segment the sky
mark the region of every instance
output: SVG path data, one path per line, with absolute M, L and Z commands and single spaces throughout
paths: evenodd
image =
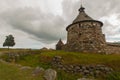
M 70 24 L 71 24 L 73 20 L 77 17 L 78 13 L 79 13 L 78 10 L 80 8 L 81 2 L 80 0 L 0 0 L 0 47 L 2 47 L 3 43 L 5 40 L 6 36 L 12 34 L 15 38 L 16 46 L 15 44 L 14 48 L 30 48 L 39 49 L 43 47 L 51 48 L 55 48 L 56 43 L 57 43 L 60 38 L 66 43 L 67 34 L 66 27 Z M 106 36 L 106 37 L 107 42 L 116 42 L 120 41 L 120 4 L 119 6 L 120 0 L 83 0 L 82 3 L 82 4 L 85 8 L 86 13 L 91 17 L 96 20 L 99 20 L 103 22 L 104 24 L 103 28 L 103 32 Z

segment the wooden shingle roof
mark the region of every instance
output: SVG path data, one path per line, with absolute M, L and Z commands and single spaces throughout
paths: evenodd
M 93 20 L 91 17 L 86 14 L 84 10 L 85 8 L 81 6 L 81 8 L 79 10 L 79 14 L 73 22 L 74 23 L 87 20 Z

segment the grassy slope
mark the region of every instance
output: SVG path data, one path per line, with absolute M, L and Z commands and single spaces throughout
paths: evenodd
M 50 66 L 50 62 L 53 57 L 56 56 L 62 56 L 64 60 L 64 64 L 81 64 L 86 65 L 90 64 L 91 65 L 102 64 L 113 68 L 114 70 L 119 71 L 120 71 L 120 62 L 119 64 L 120 60 L 120 55 L 109 55 L 93 54 L 84 54 L 72 52 L 56 51 L 41 51 L 43 52 L 39 51 L 35 51 L 31 52 L 37 55 L 31 55 L 24 57 L 24 59 L 17 62 L 24 65 L 34 66 L 37 67 L 35 66 L 40 65 L 44 67 L 45 64 L 45 67 L 49 67 Z M 37 54 L 40 53 L 42 54 Z
M 2 63 L 0 61 L 0 80 L 43 80 L 41 77 L 41 76 L 34 77 L 30 75 L 32 75 L 31 72 L 32 74 L 31 70 L 24 70 L 26 71 L 21 70 L 17 67 L 14 65 Z
M 120 60 L 120 55 L 109 55 L 93 54 L 85 54 L 72 52 L 56 51 L 44 51 L 36 50 L 32 50 L 31 53 L 33 53 L 33 54 L 23 57 L 19 60 L 15 63 L 17 63 L 21 64 L 25 66 L 29 66 L 33 67 L 40 66 L 44 68 L 50 68 L 51 66 L 50 61 L 51 63 L 52 58 L 55 56 L 62 56 L 64 60 L 64 64 L 81 64 L 86 65 L 91 64 L 89 65 L 103 64 L 107 66 L 111 67 L 116 71 L 120 72 L 120 62 L 119 64 Z M 58 79 L 56 80 L 78 80 L 76 79 L 80 77 L 80 75 L 69 74 L 61 71 L 58 71 Z M 36 80 L 38 79 L 33 79 Z M 31 80 L 30 78 L 29 80 Z

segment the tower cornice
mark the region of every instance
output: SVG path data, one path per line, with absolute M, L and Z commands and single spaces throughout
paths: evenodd
M 81 21 L 74 23 L 73 23 L 69 25 L 68 26 L 66 29 L 67 32 L 69 28 L 73 25 L 85 22 L 96 22 L 101 24 L 101 28 L 103 25 L 104 24 L 100 21 L 94 20 L 83 20 L 85 21 Z

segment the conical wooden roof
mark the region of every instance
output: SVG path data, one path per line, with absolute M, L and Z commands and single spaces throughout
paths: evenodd
M 101 24 L 102 27 L 103 25 L 103 23 L 99 21 L 95 20 L 86 14 L 84 10 L 85 8 L 81 6 L 81 8 L 79 10 L 79 14 L 75 19 L 72 24 L 71 24 L 66 28 L 67 32 L 69 28 L 70 27 L 75 24 L 82 22 L 97 22 Z
M 74 23 L 87 20 L 93 20 L 91 17 L 86 14 L 84 10 L 85 8 L 81 6 L 81 8 L 79 10 L 79 14 L 73 22 Z
M 64 44 L 61 39 L 60 39 L 57 44 L 58 45 L 64 45 Z

